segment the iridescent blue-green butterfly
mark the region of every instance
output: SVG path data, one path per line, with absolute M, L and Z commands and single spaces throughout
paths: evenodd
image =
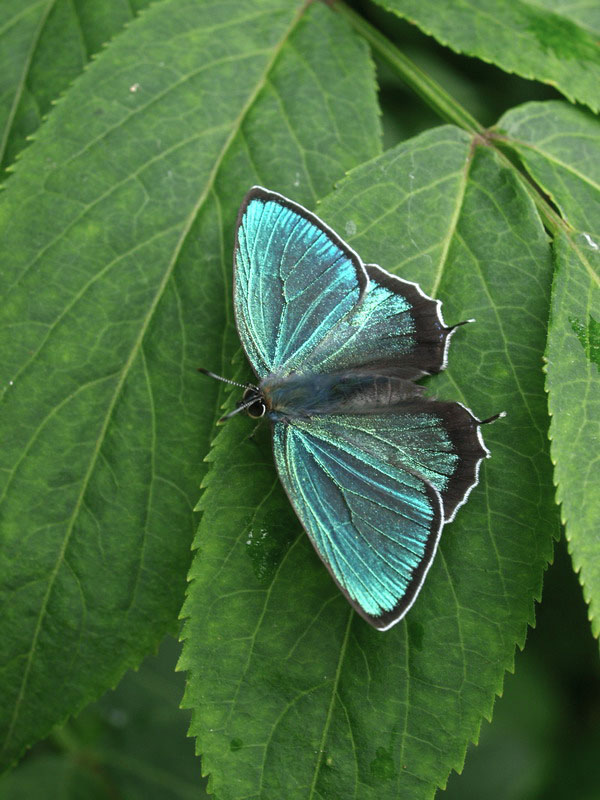
M 443 525 L 452 520 L 478 479 L 479 462 L 489 454 L 480 435 L 481 422 L 462 404 L 428 399 L 414 380 L 444 369 L 450 337 L 456 326 L 445 326 L 438 301 L 427 297 L 416 284 L 397 278 L 374 264 L 365 265 L 351 247 L 315 215 L 279 194 L 254 186 L 244 198 L 237 221 L 234 260 L 234 306 L 238 333 L 258 381 L 248 386 L 234 413 L 245 409 L 251 417 L 267 416 L 272 423 L 274 457 L 279 476 L 296 513 L 321 559 L 352 606 L 372 625 L 384 631 L 400 620 L 414 603 L 434 557 Z

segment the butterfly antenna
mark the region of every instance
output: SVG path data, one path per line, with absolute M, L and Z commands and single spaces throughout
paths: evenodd
M 223 424 L 227 420 L 233 416 L 244 410 L 252 405 L 256 402 L 256 397 L 252 397 L 251 399 L 245 402 L 238 405 L 235 409 L 223 416 L 217 420 L 217 424 Z
M 486 419 L 481 421 L 479 424 L 481 425 L 491 423 L 495 421 L 500 418 L 506 417 L 507 413 L 504 411 L 490 417 Z
M 243 384 L 224 377 L 218 375 L 204 368 L 197 368 L 197 371 L 210 377 L 218 380 L 223 382 L 243 388 L 256 388 L 249 384 Z

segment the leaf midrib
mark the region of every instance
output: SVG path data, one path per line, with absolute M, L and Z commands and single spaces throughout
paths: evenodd
M 55 566 L 50 576 L 37 619 L 21 682 L 2 749 L 3 752 L 8 746 L 17 722 L 20 707 L 27 686 L 36 647 L 52 590 L 60 569 L 92 475 L 116 405 L 130 370 L 140 350 L 151 320 L 171 277 L 181 250 L 195 220 L 207 197 L 213 188 L 222 163 L 230 148 L 240 131 L 246 116 L 264 87 L 273 68 L 284 46 L 301 19 L 310 0 L 306 0 L 299 8 L 281 37 L 254 88 L 233 124 L 231 132 L 224 143 L 207 180 L 205 189 L 192 209 L 184 226 L 162 280 L 140 328 L 139 334 L 134 342 L 129 356 L 124 365 L 106 412 L 104 421 L 97 438 L 95 447 L 70 519 Z
M 167 152 L 175 150 L 184 144 L 180 142 L 144 163 L 140 168 L 112 186 L 88 204 L 61 230 L 36 253 L 32 260 L 23 265 L 20 273 L 12 285 L 4 291 L 10 293 L 28 274 L 32 267 L 36 265 L 44 254 L 65 236 L 68 231 L 72 228 L 94 207 L 113 192 L 117 188 L 145 169 L 151 164 L 162 159 Z M 105 139 L 113 132 L 128 122 L 138 114 L 146 111 L 161 100 L 168 94 L 199 75 L 209 67 L 204 65 L 193 73 L 187 74 L 179 80 L 169 85 L 169 88 L 157 93 L 146 103 L 137 107 L 115 124 L 106 129 L 96 137 L 62 163 L 63 168 L 88 151 L 95 144 Z M 228 56 L 211 62 L 210 67 L 240 59 L 233 56 Z M 244 58 L 259 55 L 267 51 L 259 50 L 252 50 L 245 54 Z M 215 131 L 224 126 L 217 125 L 204 130 L 203 134 Z M 44 185 L 39 192 L 48 191 Z M 197 137 L 197 135 L 190 137 L 190 141 Z M 211 180 L 212 172 L 208 179 Z M 237 124 L 237 118 L 233 124 Z
M 474 159 L 474 155 L 476 144 L 476 137 L 471 137 L 470 147 L 468 153 L 462 172 L 455 205 L 446 236 L 443 242 L 442 253 L 441 251 L 438 268 L 429 292 L 431 297 L 436 298 L 437 293 L 446 267 L 451 245 L 457 232 L 458 225 L 464 202 L 470 170 Z
M 348 617 L 344 637 L 340 647 L 340 651 L 335 675 L 332 684 L 331 698 L 326 717 L 319 747 L 317 751 L 317 756 L 313 778 L 307 800 L 313 800 L 323 760 L 325 746 L 333 714 L 333 709 L 338 690 L 341 673 L 347 649 L 351 626 L 354 615 L 354 610 L 350 607 L 348 610 Z

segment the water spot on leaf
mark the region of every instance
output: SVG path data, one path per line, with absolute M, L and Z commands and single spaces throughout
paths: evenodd
M 586 243 L 588 247 L 595 251 L 600 250 L 600 245 L 587 233 L 583 233 L 582 236 Z
M 376 757 L 370 762 L 370 770 L 373 778 L 380 781 L 387 781 L 395 778 L 397 774 L 393 758 L 390 751 L 383 747 L 379 747 L 376 751 Z
M 268 583 L 273 576 L 278 565 L 289 546 L 289 540 L 282 540 L 276 533 L 264 528 L 248 531 L 245 542 L 248 554 L 252 562 L 254 572 L 258 580 L 262 583 Z
M 230 741 L 230 749 L 233 753 L 239 750 L 243 747 L 243 742 L 240 738 L 235 738 Z
M 600 371 L 600 324 L 590 313 L 587 326 L 582 320 L 575 317 L 569 317 L 570 326 L 580 342 L 588 359 L 595 364 Z

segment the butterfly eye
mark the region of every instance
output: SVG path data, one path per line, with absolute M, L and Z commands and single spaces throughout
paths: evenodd
M 245 409 L 247 414 L 252 418 L 257 419 L 262 417 L 266 412 L 266 406 L 259 392 L 254 388 L 248 388 L 244 393 L 241 403 L 242 405 L 249 400 L 255 398 L 255 401 Z
M 246 409 L 248 415 L 252 418 L 256 419 L 262 417 L 266 412 L 266 407 L 263 401 L 259 399 L 254 403 Z

